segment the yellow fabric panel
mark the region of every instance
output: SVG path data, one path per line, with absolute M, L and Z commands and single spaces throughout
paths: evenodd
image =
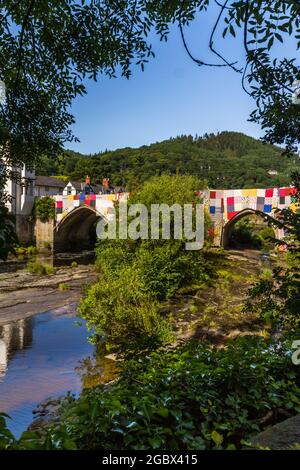
M 257 195 L 257 189 L 243 189 L 242 191 L 242 195 L 245 196 L 256 197 Z
M 115 199 L 115 194 L 108 194 L 110 195 L 106 195 L 105 199 L 109 200 L 110 201 L 115 201 L 116 197 Z

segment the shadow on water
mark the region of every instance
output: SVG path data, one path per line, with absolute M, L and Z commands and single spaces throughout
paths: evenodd
M 54 398 L 64 395 L 69 391 L 77 395 L 85 387 L 91 387 L 111 380 L 116 377 L 117 371 L 115 361 L 95 353 L 95 347 L 87 341 L 88 333 L 83 321 L 80 327 L 76 318 L 76 307 L 73 305 L 37 315 L 31 318 L 9 323 L 0 327 L 0 411 L 9 414 L 12 419 L 8 421 L 9 427 L 17 437 L 23 432 L 32 421 L 33 417 L 32 412 L 37 405 L 50 397 Z

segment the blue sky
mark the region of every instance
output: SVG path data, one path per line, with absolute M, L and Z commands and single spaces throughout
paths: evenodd
M 75 100 L 71 110 L 75 117 L 76 123 L 73 128 L 75 135 L 80 139 L 80 143 L 67 144 L 67 147 L 83 153 L 93 153 L 107 149 L 114 149 L 124 147 L 137 147 L 166 139 L 182 134 L 202 135 L 206 132 L 216 132 L 226 130 L 240 131 L 255 137 L 263 136 L 260 127 L 247 121 L 254 104 L 252 100 L 241 88 L 241 76 L 229 69 L 199 67 L 191 61 L 183 47 L 178 28 L 173 26 L 168 43 L 161 43 L 156 36 L 152 40 L 156 57 L 150 61 L 143 72 L 136 67 L 133 71 L 132 77 L 128 80 L 124 78 L 110 79 L 102 76 L 97 83 L 87 82 L 88 94 Z M 201 55 L 204 59 L 216 62 L 216 58 L 210 56 L 207 48 L 209 32 L 211 24 L 207 20 L 203 28 L 203 19 L 194 22 L 187 32 L 187 38 L 195 55 Z M 230 38 L 226 43 L 226 57 L 233 60 L 243 58 L 241 42 Z

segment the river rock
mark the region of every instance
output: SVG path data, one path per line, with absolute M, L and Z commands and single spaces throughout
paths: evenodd
M 300 414 L 273 426 L 265 431 L 261 433 L 251 440 L 251 443 L 254 448 L 266 448 L 272 450 L 280 450 L 289 449 L 297 445 L 300 446 Z
M 68 402 L 73 400 L 73 396 L 65 396 L 67 397 L 52 398 L 48 398 L 38 405 L 36 409 L 32 411 L 35 416 L 34 421 L 28 426 L 28 431 L 37 432 L 42 432 L 46 428 L 60 422 L 62 409 L 63 405 Z

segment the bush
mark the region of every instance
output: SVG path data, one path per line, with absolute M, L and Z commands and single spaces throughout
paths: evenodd
M 40 220 L 42 222 L 46 222 L 54 218 L 55 214 L 55 205 L 54 200 L 52 197 L 48 196 L 43 196 L 45 197 L 38 198 L 35 200 L 34 211 L 36 218 Z
M 36 246 L 33 246 L 31 245 L 27 247 L 23 246 L 16 245 L 18 246 L 15 246 L 15 251 L 16 255 L 21 256 L 33 256 L 37 254 L 38 252 L 38 250 Z
M 274 230 L 270 227 L 265 227 L 260 230 L 259 235 L 262 245 L 262 249 L 266 251 L 270 251 L 270 250 L 274 249 L 275 244 L 274 243 L 274 235 L 275 237 Z
M 56 273 L 56 268 L 50 265 L 45 265 L 45 270 L 47 275 L 52 275 Z
M 248 302 L 244 311 L 253 311 L 259 313 L 263 319 L 267 321 L 274 329 L 288 329 L 297 327 L 300 323 L 300 216 L 300 174 L 294 175 L 295 181 L 296 192 L 294 196 L 295 200 L 295 211 L 290 208 L 276 211 L 277 220 L 273 218 L 271 222 L 275 228 L 284 228 L 286 234 L 284 242 L 277 240 L 277 244 L 285 243 L 288 248 L 289 252 L 286 257 L 286 266 L 275 266 L 272 274 L 272 278 L 267 279 L 263 278 L 258 281 L 250 291 Z
M 108 271 L 109 272 L 117 274 L 120 267 L 124 265 L 130 265 L 133 261 L 138 244 L 130 240 L 106 240 L 104 241 L 99 241 L 96 247 L 96 268 L 98 271 L 103 273 Z
M 113 449 L 124 450 L 151 449 L 170 450 L 233 449 L 242 447 L 244 439 L 248 440 L 252 435 L 256 435 L 270 424 L 274 424 L 282 419 L 280 413 L 293 415 L 300 412 L 300 390 L 296 384 L 299 377 L 299 369 L 292 364 L 290 342 L 286 341 L 279 345 L 266 343 L 262 338 L 252 337 L 246 337 L 230 341 L 225 349 L 212 347 L 204 343 L 193 342 L 164 353 L 159 351 L 139 360 L 128 361 L 125 365 L 119 380 L 108 387 L 102 386 L 82 392 L 80 398 L 66 408 L 61 425 L 52 429 L 49 434 L 53 447 L 64 448 L 62 437 L 78 449 Z
M 27 248 L 27 252 L 28 256 L 32 256 L 38 253 L 38 251 L 36 247 L 37 246 L 30 246 Z
M 24 255 L 26 255 L 27 249 L 26 251 L 26 247 L 19 246 L 15 246 L 14 249 L 15 252 L 17 256 Z
M 46 241 L 44 241 L 43 245 L 45 250 L 51 251 L 52 249 L 51 243 Z
M 55 274 L 56 270 L 53 266 L 39 263 L 35 262 L 29 262 L 27 265 L 27 269 L 31 274 L 42 275 L 51 275 Z
M 138 243 L 120 240 L 116 241 L 99 242 L 97 249 L 97 259 L 96 264 L 102 275 L 98 283 L 89 289 L 86 298 L 80 302 L 80 313 L 88 322 L 88 326 L 103 336 L 108 343 L 121 348 L 122 350 L 166 343 L 172 338 L 171 327 L 168 323 L 168 318 L 160 313 L 162 309 L 159 302 L 172 298 L 180 288 L 193 283 L 202 283 L 214 277 L 213 264 L 207 260 L 202 252 L 187 252 L 182 241 L 143 241 Z
M 185 251 L 182 241 L 167 241 L 155 246 L 150 242 L 143 242 L 136 254 L 136 257 L 133 263 L 134 268 L 138 271 L 142 284 L 141 288 L 159 300 L 163 300 L 171 298 L 182 287 L 200 281 L 204 281 L 213 276 L 213 269 L 209 262 L 205 260 L 204 255 L 200 252 Z
M 78 263 L 75 261 L 74 260 L 71 264 L 71 268 L 77 268 L 78 267 Z
M 70 286 L 68 284 L 64 283 L 60 283 L 58 286 L 58 289 L 61 291 L 66 291 L 70 289 Z
M 100 241 L 96 249 L 96 265 L 102 276 L 96 285 L 90 288 L 85 299 L 81 302 L 80 309 L 81 314 L 88 322 L 89 327 L 95 329 L 97 333 L 102 334 L 108 343 L 117 345 L 123 349 L 143 347 L 147 344 L 152 346 L 168 342 L 172 336 L 170 326 L 166 317 L 161 315 L 162 308 L 159 302 L 172 298 L 180 288 L 194 282 L 203 282 L 213 276 L 212 264 L 207 261 L 201 252 L 186 251 L 183 240 L 112 240 Z M 130 200 L 130 204 L 138 202 L 144 204 L 149 208 L 151 204 L 164 203 L 171 205 L 175 203 L 183 204 L 195 202 L 198 196 L 196 192 L 203 188 L 204 182 L 192 176 L 164 176 L 154 178 L 146 183 Z
M 124 351 L 135 349 L 151 348 L 168 341 L 172 339 L 171 331 L 166 319 L 162 318 L 159 312 L 159 305 L 143 288 L 138 272 L 134 267 L 128 266 L 123 266 L 119 271 L 117 276 L 114 272 L 106 271 L 101 280 L 89 289 L 87 297 L 81 301 L 79 310 L 82 317 L 88 321 L 88 326 L 103 337 L 109 346 L 116 346 Z
M 1 222 L 0 229 L 0 259 L 5 261 L 10 254 L 15 254 L 14 246 L 18 243 L 18 238 L 15 231 L 15 218 L 13 214 L 9 213 L 8 209 L 5 205 L 3 199 L 3 192 L 1 186 L 0 191 L 0 218 Z

